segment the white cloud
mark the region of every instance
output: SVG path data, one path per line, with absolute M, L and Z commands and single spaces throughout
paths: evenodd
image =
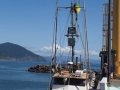
M 97 55 L 98 57 L 99 53 L 93 50 L 88 52 L 90 53 L 88 54 L 93 55 Z
M 26 47 L 29 50 L 39 55 L 41 55 L 41 56 L 50 56 L 52 52 L 52 46 L 45 46 L 39 49 L 28 48 L 28 47 Z M 68 56 L 68 54 L 71 54 L 71 49 L 69 47 L 61 47 L 59 45 L 56 45 L 57 48 L 57 54 L 63 53 L 64 55 L 63 56 Z M 94 50 L 90 50 L 89 53 L 90 56 L 98 56 L 100 54 Z M 79 55 L 84 55 L 84 50 L 75 50 L 75 55 L 78 55 L 79 56 Z M 53 49 L 54 49 L 54 48 Z M 53 50 L 54 51 L 54 50 Z
M 52 51 L 52 46 L 46 47 L 48 46 L 44 46 L 44 47 L 40 49 L 40 51 L 47 52 L 48 51 Z

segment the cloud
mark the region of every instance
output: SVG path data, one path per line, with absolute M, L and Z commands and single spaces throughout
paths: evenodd
M 48 56 L 52 55 L 52 46 L 45 46 L 39 49 L 37 49 L 26 47 L 27 49 L 39 55 L 44 56 Z M 61 47 L 58 45 L 56 45 L 57 49 L 57 53 L 56 54 L 60 55 L 61 52 L 61 55 L 64 54 L 63 56 L 68 56 L 68 54 L 71 54 L 72 50 L 68 47 Z M 90 56 L 97 56 L 100 54 L 94 50 L 90 50 L 89 53 Z M 84 55 L 84 50 L 75 50 L 75 55 L 79 56 L 80 55 Z M 54 47 L 53 50 L 54 52 Z
M 98 57 L 99 53 L 93 50 L 88 52 L 90 53 L 88 54 L 93 55 L 97 55 Z

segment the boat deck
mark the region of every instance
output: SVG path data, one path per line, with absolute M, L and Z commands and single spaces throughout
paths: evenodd
M 80 76 L 81 75 L 77 75 L 74 73 L 69 73 L 64 75 L 62 74 L 56 73 L 56 75 L 55 73 L 53 77 L 58 78 L 71 78 L 82 79 L 86 79 L 87 78 L 85 73 Z

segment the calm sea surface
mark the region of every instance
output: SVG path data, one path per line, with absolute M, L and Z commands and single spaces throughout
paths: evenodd
M 42 63 L 43 62 L 37 62 L 21 61 L 0 61 L 0 90 L 47 90 L 49 81 L 49 74 L 45 73 L 37 73 L 27 72 L 26 70 L 30 67 L 35 66 L 39 64 L 47 64 L 46 62 Z M 97 71 L 100 67 L 99 63 L 96 64 L 92 63 L 92 68 L 96 69 Z

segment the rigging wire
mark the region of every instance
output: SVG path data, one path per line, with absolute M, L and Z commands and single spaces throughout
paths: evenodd
M 81 41 L 83 49 L 85 50 L 85 48 L 82 36 L 80 30 L 79 25 L 77 23 L 78 31 L 80 32 L 78 32 L 80 36 Z
M 83 0 L 84 10 L 84 19 L 85 25 L 84 23 L 85 36 L 85 58 L 87 62 L 86 61 L 87 66 L 86 70 L 88 71 L 86 73 L 89 73 L 90 71 L 90 65 L 89 54 L 88 45 L 88 41 L 87 28 L 87 24 L 86 17 L 86 13 L 85 0 Z M 87 78 L 88 83 L 89 82 L 89 78 Z M 85 88 L 88 89 L 87 87 Z M 85 84 L 87 85 L 87 83 Z M 88 74 L 88 75 L 89 75 L 90 74 Z
M 82 36 L 80 32 L 80 28 L 78 24 L 78 22 L 76 19 L 76 24 L 78 28 L 80 37 L 84 51 L 85 51 L 85 58 L 87 61 L 87 70 L 91 69 L 90 68 L 89 61 L 89 57 L 88 44 L 87 30 L 86 16 L 85 0 L 83 0 L 84 11 L 83 9 L 84 13 L 84 19 L 85 25 L 84 23 L 84 28 L 85 32 L 84 30 L 85 34 L 85 46 L 84 44 Z M 56 50 L 59 48 L 56 48 L 57 32 L 57 26 L 58 12 L 58 0 L 56 0 L 56 11 L 55 15 L 54 28 L 53 36 L 52 49 L 52 54 L 51 52 L 52 59 L 53 57 L 56 61 L 56 52 L 55 52 L 54 56 L 53 54 L 54 48 L 53 47 L 55 42 L 55 51 L 58 51 Z M 65 33 L 65 30 L 67 26 L 69 20 L 70 14 L 69 15 L 69 16 L 63 31 L 62 34 Z M 64 52 L 64 50 L 61 54 L 60 58 L 61 58 Z M 53 59 L 51 61 L 51 67 L 53 63 Z M 60 43 L 62 38 L 61 36 L 59 43 Z M 64 42 L 65 39 L 63 38 L 62 42 Z M 70 50 L 69 52 L 68 56 L 69 58 Z M 51 76 L 51 72 L 50 70 L 50 74 Z M 50 83 L 49 86 L 50 88 Z M 78 3 L 78 0 L 77 1 Z
M 65 32 L 67 28 L 68 25 L 68 22 L 70 18 L 70 14 L 69 14 L 67 21 L 63 31 L 60 37 L 61 37 L 59 43 L 64 43 L 64 41 L 65 39 L 64 39 L 65 37 L 64 35 L 65 35 L 66 32 Z M 61 42 L 61 39 L 62 39 L 62 42 Z M 63 37 L 64 36 L 64 37 Z M 62 38 L 63 38 L 63 39 Z M 61 46 L 62 46 L 62 45 Z
M 62 34 L 60 35 L 60 39 L 59 43 L 62 48 L 63 46 L 63 44 L 65 40 L 64 38 L 66 37 L 64 36 L 66 32 L 65 31 L 67 30 L 68 24 L 70 17 L 70 13 L 69 13 L 67 21 L 63 30 Z M 62 53 L 60 48 L 60 58 L 61 58 L 64 52 L 63 50 Z M 62 44 L 62 45 L 61 46 L 61 44 Z
M 53 54 L 54 48 L 53 49 L 54 45 L 55 31 L 55 20 L 54 22 L 54 26 L 53 35 L 52 48 L 51 56 L 50 67 L 51 68 L 50 71 L 49 84 L 49 89 L 50 87 L 51 83 L 50 80 L 51 82 L 52 72 L 52 67 L 54 56 Z M 56 16 L 56 15 L 55 14 L 55 16 Z
M 85 41 L 86 41 L 86 54 L 87 54 L 87 59 L 88 59 L 88 62 L 87 62 L 88 63 L 88 70 L 90 70 L 90 66 L 89 63 L 91 63 L 89 62 L 88 37 L 87 33 L 89 32 L 87 31 L 87 21 L 86 21 L 86 8 L 85 8 L 85 12 L 84 12 L 84 20 L 85 20 L 85 34 L 86 34 L 85 37 L 86 38 Z M 85 4 L 85 3 L 84 3 Z M 85 6 L 85 5 L 84 6 Z
M 55 17 L 54 25 L 53 36 L 52 49 L 51 58 L 52 58 L 51 62 L 53 63 L 53 60 L 56 58 L 54 58 L 56 54 L 56 52 L 55 53 L 54 55 L 53 52 L 55 47 L 55 52 L 56 50 L 56 46 L 57 36 L 57 23 L 58 11 L 58 0 L 56 0 L 56 4 Z M 55 44 L 54 45 L 54 43 L 55 43 Z
M 81 41 L 80 41 L 82 44 L 83 49 L 85 52 L 85 46 L 83 40 L 82 35 L 80 31 L 80 28 L 78 22 L 78 20 L 77 18 L 75 24 L 77 25 L 77 33 L 79 34 L 80 38 Z M 78 19 L 78 15 L 76 15 L 76 19 L 77 17 Z M 79 1 L 80 3 L 80 0 Z M 77 1 L 77 3 L 78 3 L 78 2 Z M 84 17 L 84 16 L 83 15 L 83 17 Z
M 53 36 L 52 49 L 51 56 L 50 69 L 51 67 L 50 71 L 50 75 L 49 80 L 51 80 L 52 76 L 51 78 L 52 74 L 52 70 L 53 60 L 55 56 L 55 58 L 56 60 L 56 58 L 55 54 L 56 56 L 56 52 L 53 56 L 54 47 L 53 49 L 54 43 L 55 41 L 55 46 L 56 46 L 56 42 L 57 38 L 56 40 L 57 36 L 57 23 L 58 9 L 58 0 L 56 0 L 56 4 L 55 17 L 54 25 Z M 51 82 L 49 83 L 49 87 L 50 89 Z M 55 48 L 56 51 L 56 47 Z

